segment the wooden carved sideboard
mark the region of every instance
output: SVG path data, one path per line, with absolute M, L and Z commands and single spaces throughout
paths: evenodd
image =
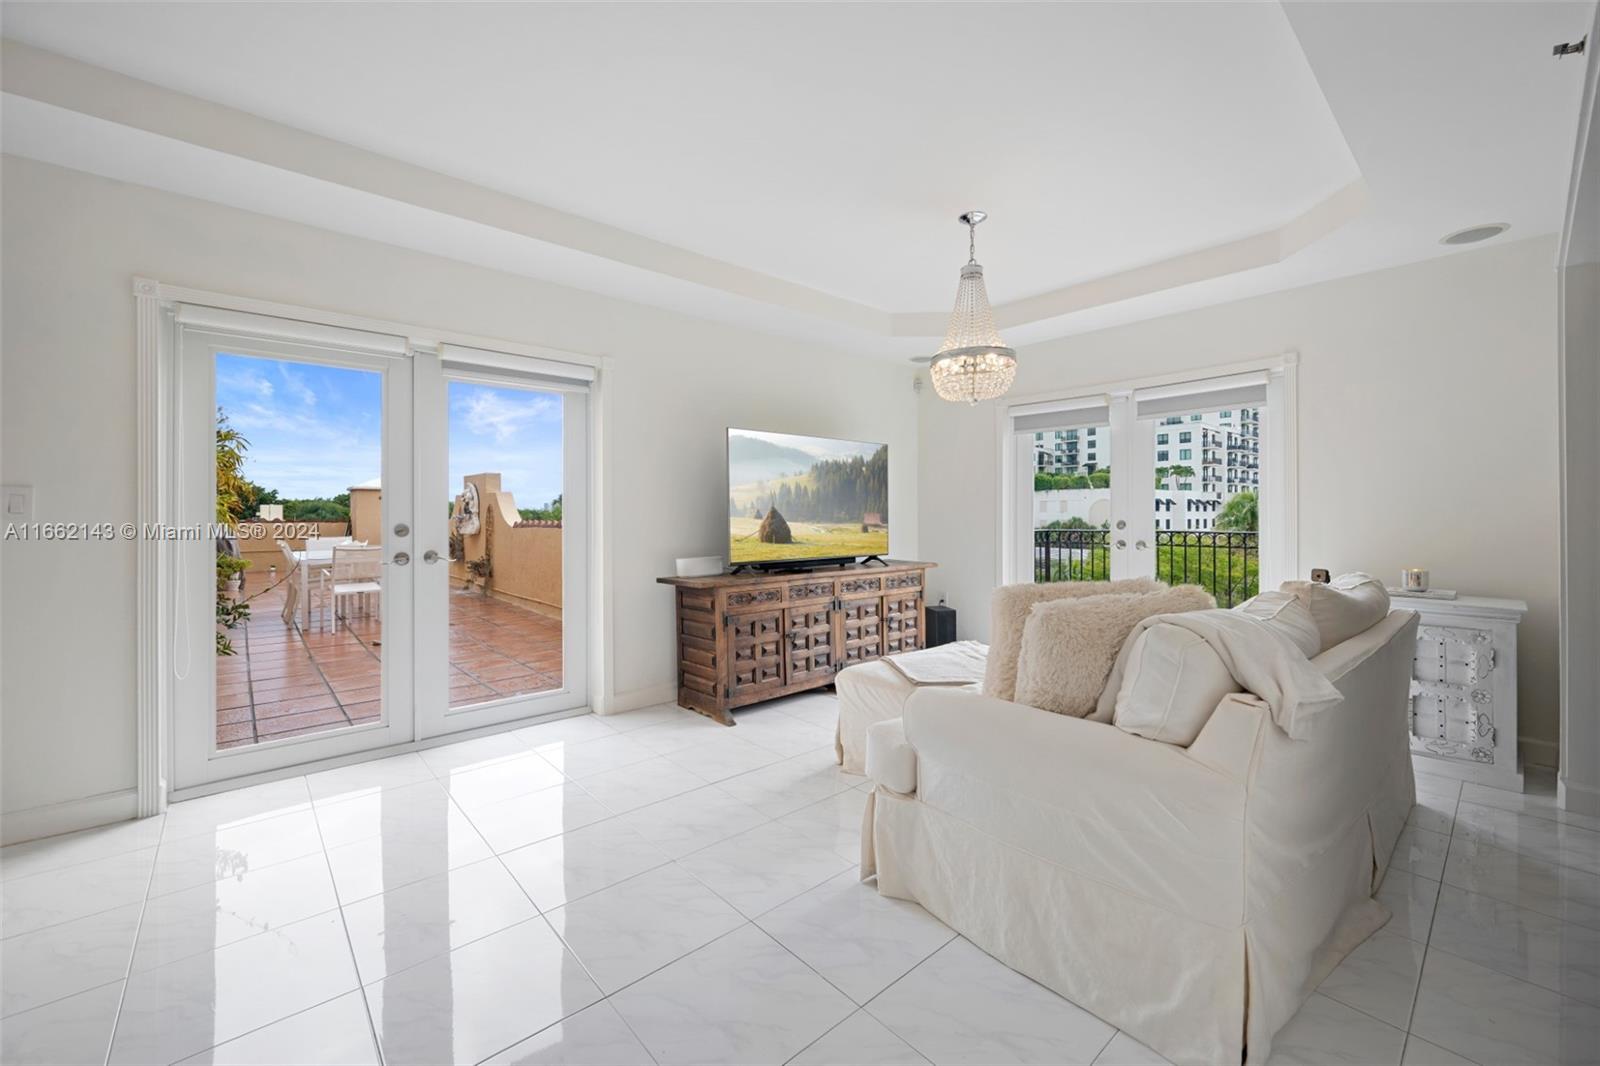
M 679 705 L 733 726 L 733 708 L 831 684 L 835 673 L 849 665 L 924 646 L 925 572 L 935 564 L 892 560 L 886 564 L 858 564 L 794 574 L 756 574 L 660 578 L 659 582 L 676 587 Z

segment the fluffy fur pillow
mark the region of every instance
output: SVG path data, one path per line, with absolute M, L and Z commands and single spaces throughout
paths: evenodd
M 1321 636 L 1321 649 L 1325 651 L 1382 621 L 1390 610 L 1390 601 L 1386 588 L 1378 579 L 1364 573 L 1353 572 L 1339 576 L 1327 585 L 1305 581 L 1287 581 L 1280 586 L 1280 591 L 1291 593 L 1307 606 Z
M 1032 610 L 1025 625 L 1017 669 L 1014 701 L 1037 708 L 1081 718 L 1095 711 L 1113 665 L 1135 624 L 1150 616 L 1215 609 L 1214 597 L 1199 586 L 1181 586 L 1154 592 L 1076 598 L 1038 604 Z
M 1007 585 L 996 590 L 991 601 L 990 643 L 982 692 L 986 695 L 1005 700 L 1015 699 L 1019 652 L 1022 646 L 1024 627 L 1035 604 L 1113 594 L 1150 593 L 1167 588 L 1153 579 L 1139 578 L 1106 582 L 1071 582 Z

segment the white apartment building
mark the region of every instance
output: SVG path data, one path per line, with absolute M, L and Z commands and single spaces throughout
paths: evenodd
M 1108 426 L 1040 432 L 1034 433 L 1036 472 L 1061 475 L 1086 475 L 1110 466 L 1111 433 Z
M 1048 528 L 1052 522 L 1065 522 L 1075 518 L 1095 527 L 1109 526 L 1111 513 L 1110 488 L 1080 488 L 1036 491 L 1033 497 L 1034 529 Z M 1205 532 L 1214 529 L 1214 523 L 1225 502 L 1220 494 L 1153 489 L 1154 528 L 1159 531 Z
M 1164 418 L 1155 428 L 1155 458 L 1157 469 L 1189 468 L 1194 474 L 1166 476 L 1161 486 L 1172 491 L 1215 494 L 1225 499 L 1239 492 L 1258 488 L 1259 480 L 1260 408 L 1240 408 Z M 1034 433 L 1036 472 L 1063 475 L 1086 475 L 1111 466 L 1111 433 L 1106 426 Z
M 1169 475 L 1163 483 L 1164 488 L 1220 494 L 1224 499 L 1243 491 L 1254 491 L 1259 487 L 1260 412 L 1259 408 L 1240 408 L 1211 413 L 1167 417 L 1155 428 L 1155 457 L 1157 469 L 1188 468 L 1193 474 Z

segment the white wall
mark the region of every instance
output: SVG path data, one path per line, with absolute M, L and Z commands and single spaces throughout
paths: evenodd
M 1476 594 L 1522 598 L 1531 605 L 1520 643 L 1520 728 L 1530 760 L 1553 765 L 1557 742 L 1558 456 L 1554 240 L 1542 237 L 1023 348 L 1015 394 L 1026 394 L 1212 366 L 1294 350 L 1300 353 L 1299 561 L 1302 568 L 1363 569 L 1392 582 L 1403 566 L 1427 566 L 1436 585 Z M 929 591 L 959 609 L 961 635 L 980 639 L 987 633 L 987 600 L 997 575 L 999 492 L 994 408 L 948 405 L 924 390 L 921 407 L 920 548 L 941 566 L 930 574 Z
M 835 352 L 7 156 L 3 164 L 3 340 L 0 472 L 5 482 L 35 485 L 37 520 L 125 522 L 135 520 L 134 277 L 610 357 L 605 470 L 613 534 L 612 690 L 619 701 L 672 698 L 675 682 L 671 592 L 654 582 L 678 557 L 725 552 L 724 427 L 729 424 L 887 442 L 891 459 L 890 520 L 895 554 L 916 557 L 917 411 L 908 363 Z M 11 813 L 134 788 L 134 546 L 122 544 L 3 545 L 4 595 L 0 616 L 0 810 Z

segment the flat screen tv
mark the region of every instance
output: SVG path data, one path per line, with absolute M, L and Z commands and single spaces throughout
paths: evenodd
M 843 561 L 889 553 L 887 446 L 882 444 L 732 428 L 728 429 L 728 473 L 729 561 L 736 566 L 772 567 L 816 561 Z

